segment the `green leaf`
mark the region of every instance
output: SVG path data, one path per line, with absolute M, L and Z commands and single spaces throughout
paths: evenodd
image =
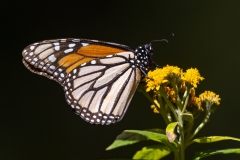
M 153 145 L 155 146 L 150 146 L 142 148 L 143 149 L 137 152 L 136 153 L 133 157 L 133 159 L 138 159 L 157 160 L 162 158 L 166 156 L 171 153 L 171 149 L 164 145 Z
M 196 153 L 194 157 L 194 160 L 198 160 L 202 158 L 218 154 L 240 154 L 240 148 L 232 148 L 234 149 L 230 149 L 216 150 L 211 150 L 199 152 Z
M 151 140 L 163 143 L 166 145 L 171 147 L 172 148 L 176 148 L 175 146 L 178 144 L 171 144 L 169 143 L 166 135 L 161 133 L 156 133 L 157 130 L 151 131 L 132 130 L 126 130 L 119 135 L 118 135 L 116 139 L 106 150 L 109 150 L 124 146 L 129 145 L 131 145 L 137 143 L 141 141 Z M 163 132 L 160 130 L 158 130 L 158 132 Z
M 182 113 L 181 116 L 182 114 L 182 119 L 186 121 L 191 122 L 193 121 L 193 115 L 189 113 Z
M 105 149 L 108 150 L 109 150 L 117 148 L 122 146 L 131 145 L 137 143 L 141 141 L 143 141 L 147 140 L 147 137 L 143 136 L 139 134 L 132 133 L 130 132 L 124 131 L 119 135 L 118 135 L 116 139 L 110 146 Z
M 152 129 L 146 129 L 144 130 L 149 131 L 163 134 L 165 135 L 166 131 L 163 129 L 154 128 Z
M 231 140 L 240 141 L 240 139 L 238 138 L 226 136 L 211 136 L 207 137 L 202 137 L 194 139 L 193 142 L 200 143 L 211 143 L 224 140 Z
M 169 142 L 173 142 L 176 138 L 177 136 L 174 132 L 175 128 L 178 124 L 180 122 L 172 122 L 174 123 L 170 123 L 167 127 L 166 130 L 166 134 L 168 138 Z

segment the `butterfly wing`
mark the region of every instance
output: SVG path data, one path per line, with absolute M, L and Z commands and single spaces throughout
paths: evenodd
M 131 99 L 141 78 L 141 73 L 139 69 L 132 66 L 130 59 L 134 59 L 134 54 L 130 48 L 123 45 L 112 43 L 93 40 L 79 39 L 58 39 L 54 40 L 50 40 L 44 41 L 30 45 L 23 50 L 23 62 L 28 69 L 37 74 L 43 75 L 60 83 L 64 88 L 67 102 L 78 115 L 88 122 L 96 124 L 108 124 L 117 122 L 123 117 Z
M 98 124 L 107 124 L 114 123 L 120 120 L 123 116 L 136 89 L 141 78 L 141 74 L 139 69 L 135 69 L 131 67 L 131 63 L 127 62 L 127 57 L 134 53 L 130 52 L 123 52 L 118 54 L 97 59 L 88 62 L 82 66 L 76 68 L 68 74 L 64 88 L 67 102 L 70 104 L 73 109 L 78 114 L 85 120 L 91 123 Z

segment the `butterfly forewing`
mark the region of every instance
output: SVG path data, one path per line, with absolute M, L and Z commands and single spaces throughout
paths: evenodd
M 28 69 L 35 73 L 46 76 L 50 78 L 55 80 L 61 84 L 63 83 L 67 73 L 68 73 L 75 68 L 84 63 L 94 59 L 106 56 L 125 51 L 128 47 L 122 45 L 118 47 L 119 48 L 107 46 L 106 42 L 97 42 L 96 40 L 64 39 L 58 39 L 54 40 L 47 40 L 37 43 L 32 44 L 25 48 L 22 54 L 23 56 L 23 62 Z M 122 50 L 121 47 L 126 47 Z
M 136 67 L 135 64 L 141 62 L 136 59 L 136 54 L 129 47 L 122 45 L 113 43 L 94 40 L 78 39 L 57 39 L 55 40 L 48 40 L 30 45 L 23 50 L 23 62 L 28 69 L 37 74 L 43 75 L 60 83 L 64 88 L 66 98 L 67 102 L 78 115 L 88 122 L 95 124 L 107 124 L 114 123 L 122 119 L 126 111 L 141 78 L 140 67 Z M 140 47 L 140 51 L 144 52 Z

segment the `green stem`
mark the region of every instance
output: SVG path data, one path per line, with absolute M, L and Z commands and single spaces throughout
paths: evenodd
M 179 126 L 180 138 L 180 154 L 181 160 L 184 160 L 185 158 L 185 152 L 184 154 L 185 149 L 184 136 L 184 131 L 181 123 L 180 125 L 179 123 L 178 128 Z
M 210 118 L 211 112 L 207 111 L 206 112 L 205 116 L 202 122 L 196 129 L 192 135 L 190 136 L 189 140 L 193 139 L 193 138 L 204 126 L 209 120 Z M 186 147 L 188 146 L 193 142 L 189 142 L 191 143 L 188 143 Z
M 160 112 L 164 120 L 167 125 L 171 122 L 170 121 L 168 118 L 166 111 L 165 111 L 163 103 L 161 94 L 158 94 L 158 101 L 160 104 Z
M 188 143 L 191 139 L 190 140 L 191 136 L 191 132 L 194 124 L 194 120 L 193 119 L 190 123 L 189 121 L 189 126 L 187 130 L 187 132 L 185 136 L 186 137 L 185 140 L 185 144 L 189 144 Z
M 178 119 L 177 113 L 176 115 L 176 111 L 172 103 L 170 102 L 162 88 L 162 87 L 161 85 L 159 92 L 166 102 L 168 106 L 172 112 L 174 116 L 174 119 L 175 117 L 176 121 L 180 121 Z
M 183 105 L 182 113 L 184 113 L 186 109 L 188 102 L 189 98 L 189 94 L 190 88 L 188 85 L 187 89 L 184 94 L 182 101 L 184 101 L 184 107 Z
M 175 150 L 174 153 L 174 160 L 180 160 L 179 156 L 179 152 Z
M 176 99 L 176 103 L 179 109 L 180 109 L 184 108 L 182 106 L 181 99 L 179 95 L 179 92 L 178 87 L 176 83 L 176 81 L 177 80 L 173 79 L 171 80 L 170 81 L 170 82 L 174 90 Z

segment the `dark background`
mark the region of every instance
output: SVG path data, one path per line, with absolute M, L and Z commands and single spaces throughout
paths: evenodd
M 143 143 L 110 151 L 105 151 L 106 147 L 112 143 L 116 136 L 126 129 L 166 128 L 160 115 L 153 114 L 148 101 L 140 92 L 136 93 L 125 116 L 122 121 L 113 125 L 105 126 L 91 125 L 72 113 L 64 98 L 63 90 L 59 84 L 46 78 L 33 74 L 26 69 L 21 61 L 23 48 L 31 43 L 47 39 L 60 38 L 82 38 L 103 40 L 127 45 L 134 48 L 155 39 L 167 38 L 170 43 L 158 42 L 153 44 L 154 50 L 154 60 L 160 65 L 177 65 L 185 70 L 192 67 L 199 69 L 201 74 L 206 79 L 197 87 L 197 95 L 207 90 L 212 90 L 222 98 L 220 106 L 212 116 L 210 121 L 197 136 L 226 135 L 240 138 L 239 94 L 240 84 L 239 64 L 240 52 L 240 1 L 219 1 L 215 0 L 209 1 L 152 1 L 69 1 L 1 1 L 1 43 L 0 47 L 1 61 L 1 92 L 0 125 L 0 159 L 8 160 L 69 159 L 73 160 L 86 159 L 131 158 L 135 151 L 150 143 Z M 186 154 L 188 159 L 192 159 L 195 151 L 214 149 L 235 148 L 240 147 L 239 142 L 231 141 L 223 141 L 218 143 L 206 144 L 195 144 L 189 147 Z M 219 155 L 208 159 L 239 159 L 239 155 Z M 168 32 L 174 32 L 175 36 L 160 36 Z M 164 159 L 173 159 L 172 154 Z

